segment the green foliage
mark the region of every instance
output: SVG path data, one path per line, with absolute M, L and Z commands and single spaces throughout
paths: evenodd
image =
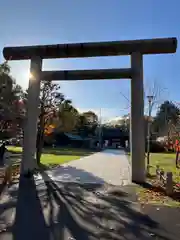
M 170 134 L 171 129 L 177 126 L 179 123 L 180 109 L 173 103 L 169 101 L 165 101 L 160 107 L 154 120 L 153 127 L 154 131 L 159 132 L 157 133 L 161 133 L 163 132 L 165 136 L 166 135 Z
M 79 135 L 83 137 L 91 137 L 96 135 L 96 131 L 98 124 L 98 117 L 94 112 L 90 111 L 86 112 L 85 112 L 79 115 L 78 122 L 77 120 L 76 130 Z
M 46 166 L 59 165 L 73 160 L 78 159 L 83 156 L 87 156 L 91 154 L 92 154 L 92 152 L 84 149 L 77 149 L 79 150 L 72 148 L 54 148 L 56 149 L 50 148 L 45 148 L 47 149 L 43 149 L 42 153 L 41 164 L 45 164 Z M 9 145 L 8 150 L 14 153 L 18 153 L 18 154 L 22 153 L 22 148 L 20 147 L 10 146 Z
M 58 122 L 57 127 L 58 125 L 58 130 L 62 132 L 70 132 L 74 131 L 76 125 L 78 120 L 79 114 L 76 108 L 74 108 L 71 101 L 64 98 L 64 100 L 59 104 L 58 109 Z
M 55 123 L 55 122 L 58 116 L 58 109 L 60 109 L 61 105 L 65 103 L 65 99 L 64 95 L 60 92 L 60 85 L 56 84 L 51 81 L 47 81 L 45 82 L 41 82 L 40 89 L 40 111 L 38 127 L 37 142 L 37 162 L 40 163 L 40 159 L 44 142 L 44 138 L 45 128 L 46 128 L 50 125 L 56 124 Z M 60 113 L 59 116 L 60 118 Z
M 11 136 L 15 131 L 16 133 L 18 126 L 22 125 L 22 121 L 23 115 L 22 117 L 21 107 L 19 103 L 22 98 L 23 91 L 21 87 L 17 85 L 15 81 L 10 74 L 10 68 L 6 61 L 5 63 L 1 64 L 0 65 L 0 126 L 1 138 L 5 136 L 7 136 L 7 132 L 8 132 L 8 136 Z
M 92 111 L 88 111 L 83 113 L 79 113 L 77 109 L 73 105 L 71 100 L 67 99 L 60 91 L 60 85 L 54 83 L 50 81 L 41 82 L 40 91 L 40 103 L 39 107 L 40 111 L 38 125 L 37 147 L 38 146 L 42 148 L 45 130 L 48 129 L 46 132 L 47 134 L 51 127 L 57 131 L 64 132 L 68 132 L 78 134 L 84 137 L 90 137 L 95 135 L 98 124 L 98 118 L 96 114 Z M 7 62 L 2 63 L 4 64 L 0 64 L 0 128 L 1 132 L 13 132 L 16 137 L 18 127 L 22 131 L 25 118 L 27 103 L 27 98 L 28 92 L 23 90 L 15 81 L 10 74 L 11 70 Z

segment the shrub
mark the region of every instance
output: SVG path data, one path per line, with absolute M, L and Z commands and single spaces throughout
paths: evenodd
M 151 141 L 150 144 L 150 152 L 158 153 L 159 152 L 166 152 L 167 150 L 165 146 L 165 144 L 155 141 Z

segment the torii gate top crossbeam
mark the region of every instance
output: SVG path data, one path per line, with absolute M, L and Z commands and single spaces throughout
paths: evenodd
M 3 51 L 4 58 L 7 60 L 27 60 L 32 58 L 37 55 L 43 59 L 64 58 L 76 58 L 87 57 L 108 56 L 125 55 L 129 55 L 133 52 L 139 52 L 143 54 L 155 54 L 172 53 L 176 53 L 177 43 L 177 38 L 160 38 L 158 39 L 132 40 L 124 41 L 103 42 L 87 43 L 64 44 L 52 45 L 27 46 L 13 47 L 5 47 Z

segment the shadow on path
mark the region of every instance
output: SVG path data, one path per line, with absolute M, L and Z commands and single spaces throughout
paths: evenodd
M 137 206 L 130 201 L 130 196 L 120 187 L 115 188 L 109 185 L 89 184 L 65 183 L 52 180 L 46 172 L 42 171 L 41 174 L 44 181 L 40 180 L 28 179 L 20 178 L 19 190 L 16 188 L 9 193 L 13 196 L 13 200 L 17 198 L 16 209 L 16 216 L 13 225 L 6 228 L 6 232 L 0 233 L 0 239 L 4 240 L 8 239 L 19 240 L 23 239 L 32 240 L 58 240 L 56 239 L 67 240 L 73 239 L 82 240 L 97 240 L 101 239 L 106 240 L 121 240 L 152 239 L 152 235 L 156 239 L 166 240 L 179 239 L 168 234 L 164 229 L 160 229 L 158 224 L 146 215 L 142 214 Z M 11 238 L 6 238 L 4 234 L 11 234 Z
M 33 177 L 32 179 L 28 179 L 21 177 L 19 187 L 18 197 L 16 209 L 16 213 L 15 222 L 13 228 L 13 232 L 14 240 L 25 240 L 23 239 L 29 240 L 33 240 L 39 239 L 48 240 L 49 238 L 49 234 L 48 229 L 46 225 L 43 213 L 38 195 L 36 190 L 36 186 Z
M 42 209 L 36 188 L 34 178 L 28 179 L 22 177 L 20 178 L 19 187 L 14 188 L 11 193 L 14 200 L 14 204 L 16 208 L 15 214 L 11 209 L 11 215 L 15 215 L 13 224 L 6 228 L 6 231 L 2 231 L 0 238 L 2 239 L 6 239 L 6 237 L 9 233 L 8 239 L 19 240 L 32 240 L 41 239 L 46 240 L 50 239 L 49 236 L 49 230 L 47 225 L 46 225 Z M 8 208 L 8 203 L 4 207 Z M 10 213 L 8 217 L 10 218 Z
M 119 189 L 109 193 L 104 189 L 98 185 L 62 184 L 52 181 L 43 171 L 42 175 L 45 180 L 45 182 L 47 189 L 47 195 L 50 196 L 49 201 L 50 202 L 54 200 L 58 206 L 57 215 L 57 221 L 60 225 L 61 233 L 59 234 L 60 239 L 65 239 L 65 228 L 69 231 L 73 239 L 81 239 L 85 240 L 92 239 L 102 239 L 106 240 L 113 239 L 117 240 L 122 239 L 151 239 L 153 234 L 159 239 L 167 240 L 172 238 L 167 237 L 165 232 L 161 233 L 158 224 L 147 216 L 139 212 L 128 200 L 128 194 Z M 51 202 L 51 207 L 54 205 Z M 53 212 L 52 208 L 50 212 Z
M 52 169 L 48 171 L 47 172 L 48 175 L 52 180 L 66 182 L 73 182 L 90 183 L 88 182 L 99 184 L 104 184 L 105 182 L 103 179 L 97 176 L 96 176 L 90 172 L 84 171 L 86 170 L 81 169 L 71 166 L 68 164 L 64 165 L 59 165 Z M 44 170 L 45 168 L 45 167 L 42 163 L 41 166 Z

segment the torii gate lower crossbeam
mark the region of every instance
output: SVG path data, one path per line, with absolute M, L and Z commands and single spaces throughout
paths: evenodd
M 56 45 L 35 46 L 13 47 L 8 47 L 4 48 L 3 53 L 6 60 L 21 60 L 30 59 L 31 61 L 30 71 L 32 76 L 29 81 L 27 112 L 27 122 L 25 130 L 21 173 L 25 173 L 28 171 L 32 171 L 36 166 L 36 162 L 34 159 L 36 151 L 37 122 L 39 111 L 40 80 L 78 80 L 101 79 L 108 79 L 131 78 L 131 150 L 132 172 L 132 181 L 141 183 L 145 181 L 145 177 L 146 173 L 145 168 L 145 146 L 144 123 L 144 101 L 143 78 L 143 54 L 175 53 L 177 46 L 177 38 L 166 38 L 164 39 L 151 39 L 145 40 L 123 41 L 110 42 L 90 43 L 64 44 Z M 42 59 L 55 58 L 69 58 L 84 57 L 107 56 L 115 56 L 118 55 L 131 55 L 131 68 L 127 69 L 87 70 L 65 71 L 42 71 Z

